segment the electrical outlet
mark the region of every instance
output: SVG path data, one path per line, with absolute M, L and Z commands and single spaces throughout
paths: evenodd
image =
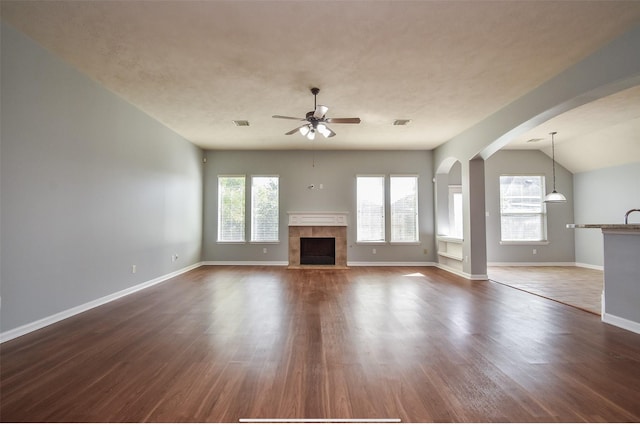
M 376 248 L 373 248 L 372 250 L 372 254 L 376 254 L 377 252 Z
M 537 255 L 537 249 L 534 248 L 532 251 L 533 255 Z
M 131 268 L 131 273 L 134 274 L 136 273 L 137 266 L 136 265 L 132 265 Z
M 266 254 L 267 253 L 267 249 L 265 246 L 263 249 L 263 254 Z
M 428 255 L 428 249 L 425 248 L 423 251 L 424 255 Z

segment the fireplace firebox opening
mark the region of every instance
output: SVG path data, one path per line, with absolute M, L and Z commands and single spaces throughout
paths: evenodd
M 300 237 L 300 265 L 335 265 L 335 237 Z

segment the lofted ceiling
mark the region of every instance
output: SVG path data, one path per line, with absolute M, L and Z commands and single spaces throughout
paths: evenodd
M 216 1 L 167 0 L 163 1 L 14 1 L 2 0 L 1 18 L 95 80 L 203 149 L 432 149 L 464 131 L 640 23 L 640 1 L 400 1 Z M 556 154 L 559 162 L 575 172 L 640 160 L 640 88 L 632 88 L 559 116 L 513 141 L 507 148 L 549 150 L 549 131 L 557 131 Z M 337 136 L 310 142 L 298 134 L 287 136 L 283 134 L 299 125 L 297 121 L 272 119 L 274 114 L 301 117 L 314 108 L 310 87 L 319 87 L 318 103 L 330 106 L 326 117 L 361 117 L 361 125 L 331 124 Z M 392 126 L 395 119 L 411 119 L 407 126 Z M 249 127 L 235 127 L 233 120 L 249 120 Z M 610 150 L 613 139 L 623 151 Z M 542 137 L 538 143 L 526 141 Z

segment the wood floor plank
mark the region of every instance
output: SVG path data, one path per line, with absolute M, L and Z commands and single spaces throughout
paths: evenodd
M 604 271 L 572 266 L 545 266 L 541 267 L 531 266 L 490 266 L 487 271 L 491 280 L 516 288 L 600 315 L 602 308 L 601 304 L 604 281 Z
M 289 270 L 279 267 L 206 266 L 116 301 L 0 345 L 0 421 L 6 422 L 236 422 L 240 419 L 396 419 L 411 422 L 640 422 L 640 335 L 602 323 L 597 316 L 490 281 L 472 282 L 431 267 L 356 267 L 346 270 Z

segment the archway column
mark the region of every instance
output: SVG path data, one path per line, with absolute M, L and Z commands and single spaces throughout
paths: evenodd
M 463 249 L 464 254 L 463 271 L 473 280 L 487 280 L 486 223 L 484 161 L 479 157 L 463 163 L 462 171 L 463 185 L 463 196 L 465 225 Z

